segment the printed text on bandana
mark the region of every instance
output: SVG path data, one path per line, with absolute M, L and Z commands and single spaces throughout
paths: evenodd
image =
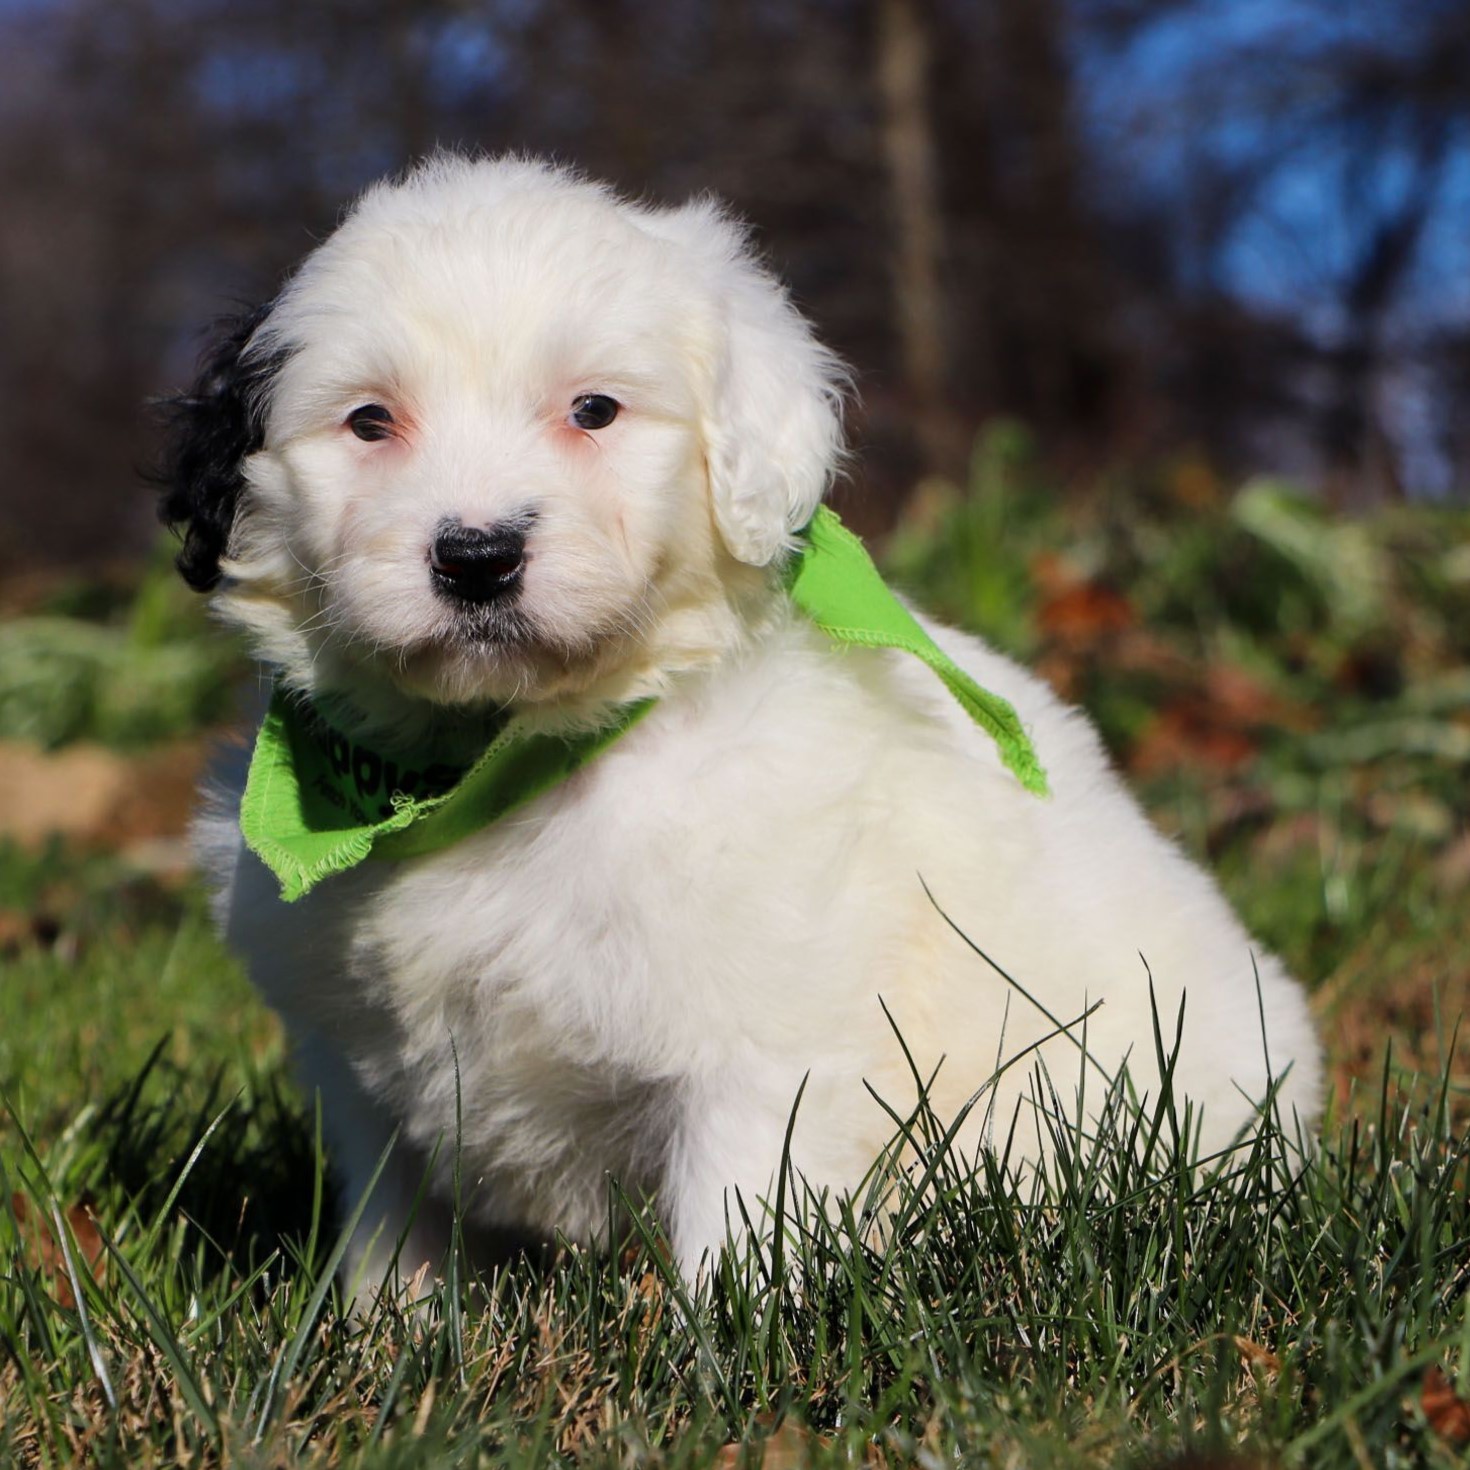
M 411 768 L 351 740 L 340 732 L 318 725 L 312 733 L 327 766 L 318 770 L 310 785 L 321 798 L 359 823 L 374 823 L 393 815 L 395 796 L 422 800 L 442 795 L 452 789 L 464 774 L 463 769 L 442 763 L 429 763 L 422 770 Z

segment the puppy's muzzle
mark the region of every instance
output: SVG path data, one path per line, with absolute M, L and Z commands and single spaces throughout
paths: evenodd
M 437 528 L 429 557 L 432 583 L 441 594 L 465 602 L 477 604 L 489 603 L 512 596 L 521 585 L 526 557 L 526 527 L 524 523 L 505 523 L 485 530 L 465 526 L 457 521 L 444 521 Z

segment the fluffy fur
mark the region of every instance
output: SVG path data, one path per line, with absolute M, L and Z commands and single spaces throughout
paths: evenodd
M 1185 1007 L 1176 1085 L 1200 1110 L 1203 1149 L 1220 1148 L 1251 1122 L 1274 1074 L 1285 1114 L 1316 1111 L 1321 1059 L 1301 990 L 1252 943 L 1209 880 L 1151 828 L 1108 765 L 1093 729 L 1034 678 L 972 638 L 932 628 L 950 655 L 1021 711 L 1054 788 L 1045 801 L 1026 794 L 930 672 L 907 655 L 837 648 L 788 608 L 780 565 L 826 488 L 839 452 L 842 374 L 728 217 L 709 201 L 655 210 L 536 161 L 441 158 L 369 192 L 266 309 L 229 334 L 179 413 L 166 516 L 187 529 L 183 571 L 253 638 L 261 659 L 363 736 L 471 742 L 476 711 L 510 703 L 551 728 L 595 722 L 622 701 L 657 693 L 655 711 L 597 761 L 517 814 L 446 851 L 397 865 L 370 861 L 289 908 L 239 838 L 233 791 L 199 831 L 224 930 L 290 1028 L 306 1087 L 320 1089 L 334 1160 L 354 1200 L 395 1126 L 402 1140 L 354 1247 L 354 1270 L 385 1268 L 431 1154 L 442 1198 L 458 1117 L 466 1209 L 480 1225 L 591 1239 L 607 1228 L 607 1175 L 652 1196 L 686 1270 L 724 1241 L 733 1188 L 754 1213 L 769 1190 L 799 1086 L 792 1159 L 814 1186 L 854 1187 L 892 1131 L 864 1084 L 903 1107 L 916 1089 L 885 1004 L 943 1114 L 955 1114 L 998 1068 L 1092 1006 L 1087 1048 L 1108 1072 L 1128 1061 L 1138 1092 L 1158 1090 L 1151 982 L 1166 1032 Z M 436 592 L 429 563 L 436 525 L 530 525 L 525 576 L 508 610 L 491 615 Z M 1076 1041 L 1057 1036 L 1000 1077 L 961 1137 L 981 1147 L 987 1116 L 1020 1158 L 1044 1149 L 1038 1062 L 1065 1104 L 1080 1075 Z M 437 1260 L 443 1211 L 431 1199 L 409 1229 L 403 1267 Z M 605 429 L 579 429 L 568 414 L 584 394 L 609 395 L 622 409 Z M 391 411 L 394 433 L 363 443 L 347 418 L 367 402 Z M 1030 993 L 1014 990 L 947 925 L 939 908 Z

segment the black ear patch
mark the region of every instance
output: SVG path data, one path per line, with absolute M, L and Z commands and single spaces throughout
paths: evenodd
M 222 323 L 223 333 L 205 355 L 192 390 L 164 402 L 169 424 L 161 464 L 154 478 L 160 483 L 159 518 L 182 536 L 183 544 L 175 563 L 189 586 L 204 592 L 220 581 L 220 560 L 226 549 L 243 485 L 243 461 L 263 443 L 263 403 L 269 384 L 284 362 L 284 353 L 245 355 L 245 349 L 275 303 L 269 303 Z

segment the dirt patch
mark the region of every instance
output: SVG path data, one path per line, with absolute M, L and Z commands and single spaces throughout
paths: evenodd
M 33 849 L 55 837 L 110 849 L 178 839 L 185 831 L 204 762 L 204 744 L 198 741 L 176 742 L 133 757 L 98 745 L 83 743 L 48 752 L 28 742 L 0 741 L 0 837 Z

